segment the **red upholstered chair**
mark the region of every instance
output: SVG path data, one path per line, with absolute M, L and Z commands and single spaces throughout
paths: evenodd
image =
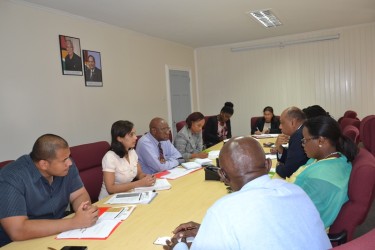
M 257 120 L 262 118 L 264 116 L 258 116 L 256 117 L 251 117 L 250 120 L 250 134 L 251 132 L 251 131 L 256 130 L 256 126 Z
M 97 202 L 98 198 L 101 188 L 103 180 L 102 167 L 102 159 L 106 152 L 109 150 L 110 146 L 108 142 L 104 141 L 101 141 L 93 143 L 85 144 L 71 147 L 71 157 L 74 161 L 77 166 L 81 178 L 90 196 L 92 202 Z
M 342 132 L 344 130 L 346 126 L 351 125 L 357 127 L 359 130 L 360 128 L 361 121 L 357 119 L 349 118 L 342 118 L 341 122 L 340 124 L 339 122 L 340 126 Z
M 14 161 L 12 160 L 8 160 L 6 161 L 0 162 L 0 168 L 3 167 L 9 163 Z
M 185 126 L 186 122 L 184 121 L 180 121 L 176 123 L 176 129 L 177 133 Z
M 357 114 L 356 112 L 351 110 L 347 110 L 344 114 L 342 118 L 341 116 L 338 120 L 338 123 L 341 124 L 342 119 L 345 118 L 349 118 L 359 120 L 358 116 L 357 118 Z
M 356 127 L 352 125 L 348 125 L 343 129 L 342 134 L 348 137 L 356 144 L 360 143 L 359 142 L 359 129 Z
M 336 242 L 331 239 L 345 239 L 343 240 L 338 240 L 344 243 L 353 239 L 353 234 L 357 226 L 358 226 L 364 222 L 366 218 L 375 196 L 375 159 L 373 155 L 368 152 L 365 148 L 360 148 L 359 152 L 352 164 L 352 171 L 350 177 L 348 188 L 348 195 L 349 199 L 342 207 L 337 217 L 331 226 L 329 232 L 330 241 Z M 346 239 L 338 236 L 339 235 L 345 235 L 346 232 Z
M 367 150 L 370 151 L 375 157 L 375 115 L 371 115 L 366 117 L 361 121 L 360 130 L 360 139 Z
M 349 242 L 342 245 L 338 246 L 333 249 L 337 250 L 373 250 L 375 247 L 375 229 L 372 229 L 371 231 Z

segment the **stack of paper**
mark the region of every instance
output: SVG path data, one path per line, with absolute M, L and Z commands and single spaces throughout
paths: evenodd
M 202 158 L 204 159 L 197 158 L 193 161 L 201 165 L 203 165 L 212 164 L 212 160 L 208 158 Z
M 208 158 L 211 159 L 215 159 L 219 157 L 220 150 L 213 150 L 208 153 Z
M 195 171 L 202 168 L 189 169 L 185 169 L 180 167 L 175 167 L 177 168 L 170 169 L 167 174 L 161 176 L 161 178 L 172 179 L 176 179 L 183 176 Z
M 185 162 L 180 165 L 186 169 L 194 169 L 201 168 L 202 166 L 202 165 L 196 162 Z
M 156 181 L 154 185 L 149 187 L 139 187 L 134 189 L 135 192 L 154 191 L 153 190 L 157 191 L 162 190 L 167 190 L 171 188 L 171 184 L 165 179 L 156 179 Z
M 146 204 L 151 202 L 157 194 L 156 192 L 151 191 L 148 191 L 144 192 L 131 192 L 119 193 L 112 196 L 109 200 L 104 203 L 108 204 Z
M 124 220 L 128 218 L 131 213 L 132 213 L 136 206 L 137 205 L 126 205 L 128 206 L 116 207 L 100 207 L 99 210 L 103 211 L 103 212 L 98 219 L 99 220 Z

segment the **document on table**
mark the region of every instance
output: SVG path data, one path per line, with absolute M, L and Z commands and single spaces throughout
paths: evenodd
M 61 233 L 57 235 L 56 239 L 106 239 L 114 230 L 121 222 L 121 220 L 120 220 L 114 219 L 116 220 L 98 220 L 95 225 L 92 226 L 87 228 L 77 229 L 71 230 L 64 232 Z
M 276 138 L 280 135 L 278 134 L 265 134 L 255 135 L 256 134 L 252 135 L 253 137 L 257 139 L 272 138 Z
M 156 192 L 151 191 L 147 191 L 145 192 L 130 192 L 114 194 L 109 200 L 104 203 L 108 204 L 145 204 L 150 203 L 157 194 Z
M 204 159 L 199 158 L 196 158 L 194 161 L 194 162 L 199 164 L 202 165 L 212 164 L 212 160 L 208 158 L 202 158 Z
M 186 169 L 197 169 L 202 167 L 202 165 L 196 162 L 192 161 L 193 162 L 187 162 L 181 163 L 181 166 L 185 168 Z
M 124 220 L 128 218 L 133 211 L 135 209 L 136 205 L 125 205 L 127 206 L 115 207 L 102 207 L 98 208 L 105 211 L 99 216 L 99 220 Z
M 167 190 L 171 188 L 171 184 L 169 183 L 167 179 L 156 179 L 156 181 L 154 185 L 149 187 L 142 187 L 134 188 L 134 191 L 137 192 L 151 191 L 156 190 L 156 191 L 163 190 Z
M 165 175 L 161 176 L 161 178 L 172 179 L 176 179 L 183 176 L 195 171 L 202 168 L 188 169 L 186 169 L 181 167 L 178 167 L 168 170 L 169 173 Z
M 212 160 L 213 159 L 215 159 L 219 157 L 220 150 L 213 150 L 208 153 L 208 158 Z
M 274 154 L 268 153 L 264 155 L 267 157 L 265 158 L 272 159 L 277 159 L 277 154 Z

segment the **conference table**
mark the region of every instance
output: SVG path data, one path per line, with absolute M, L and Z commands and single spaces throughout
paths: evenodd
M 221 181 L 205 181 L 204 170 L 200 169 L 182 177 L 169 181 L 172 186 L 169 190 L 158 191 L 158 194 L 150 204 L 138 204 L 132 214 L 117 227 L 107 239 L 103 240 L 89 239 L 90 240 L 74 239 L 69 240 L 63 239 L 56 239 L 56 235 L 35 239 L 17 242 L 12 242 L 1 249 L 40 249 L 59 250 L 64 246 L 87 246 L 89 250 L 118 249 L 162 249 L 162 245 L 154 245 L 153 243 L 158 237 L 169 236 L 173 236 L 172 232 L 179 224 L 190 221 L 201 222 L 208 208 L 216 201 L 228 193 L 227 187 Z M 100 207 L 103 206 L 107 207 L 112 205 L 104 204 L 110 197 L 102 199 L 95 204 Z M 223 143 L 221 142 L 208 150 L 218 150 L 222 148 Z M 259 139 L 260 143 L 276 140 L 273 138 Z M 269 149 L 265 148 L 266 154 Z

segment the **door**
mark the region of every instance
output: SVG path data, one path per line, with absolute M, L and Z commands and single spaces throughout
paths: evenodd
M 180 121 L 185 120 L 187 116 L 191 113 L 191 92 L 189 71 L 179 70 L 175 70 L 170 69 L 169 72 L 170 99 L 171 107 L 172 125 L 171 123 L 173 135 L 174 136 L 177 134 L 176 129 L 176 123 Z

